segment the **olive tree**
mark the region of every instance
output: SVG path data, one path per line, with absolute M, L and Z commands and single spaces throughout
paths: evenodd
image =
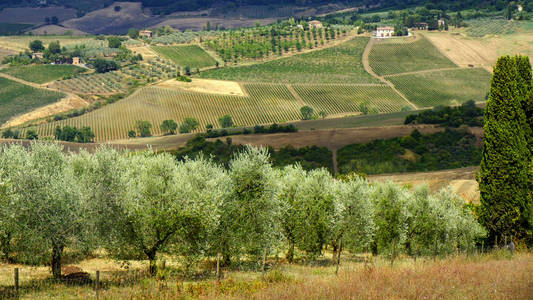
M 28 150 L 14 146 L 6 151 L 13 151 L 13 157 L 16 163 L 7 176 L 7 192 L 14 217 L 15 230 L 19 236 L 17 248 L 20 252 L 36 258 L 47 256 L 51 257 L 50 261 L 53 277 L 57 278 L 61 277 L 61 260 L 65 247 L 75 247 L 86 233 L 84 209 L 78 183 L 74 179 L 67 157 L 62 152 L 62 147 L 54 144 L 32 143 Z
M 371 199 L 374 189 L 367 181 L 359 177 L 355 177 L 338 184 L 336 196 L 336 214 L 333 240 L 334 254 L 342 240 L 342 247 L 345 247 L 353 252 L 364 250 L 372 240 L 372 235 L 374 231 L 374 208 Z M 342 249 L 338 249 L 339 256 Z
M 224 256 L 225 264 L 229 264 L 231 255 L 239 255 L 244 253 L 258 255 L 277 245 L 280 239 L 279 230 L 279 208 L 276 183 L 274 177 L 267 150 L 263 148 L 256 148 L 248 147 L 231 161 L 229 175 L 231 182 L 231 195 L 227 197 L 222 205 L 222 213 L 218 233 L 219 238 L 218 249 Z

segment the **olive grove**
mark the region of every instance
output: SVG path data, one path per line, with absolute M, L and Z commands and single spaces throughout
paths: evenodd
M 326 170 L 305 171 L 297 165 L 279 169 L 272 167 L 267 150 L 249 147 L 237 155 L 227 169 L 202 156 L 177 162 L 170 154 L 149 152 L 127 153 L 103 147 L 94 152 L 67 153 L 57 144 L 35 142 L 26 148 L 19 145 L 4 146 L 0 151 L 0 258 L 13 262 L 49 264 L 55 278 L 61 277 L 61 259 L 66 249 L 87 254 L 102 248 L 112 258 L 149 260 L 149 273 L 157 274 L 157 261 L 163 255 L 173 255 L 187 266 L 202 259 L 220 256 L 226 265 L 245 260 L 265 260 L 266 256 L 282 254 L 290 262 L 299 257 L 312 259 L 324 254 L 326 246 L 339 255 L 344 249 L 352 253 L 371 251 L 394 259 L 400 253 L 411 255 L 442 255 L 471 249 L 486 233 L 464 202 L 447 189 L 432 195 L 426 186 L 413 191 L 391 183 L 371 183 L 357 176 L 336 179 Z

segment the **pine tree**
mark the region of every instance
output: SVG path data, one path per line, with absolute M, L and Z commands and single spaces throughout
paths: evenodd
M 481 196 L 480 220 L 489 232 L 489 239 L 496 244 L 504 238 L 514 236 L 521 238 L 529 226 L 528 222 L 530 202 L 528 192 L 528 179 L 529 153 L 525 133 L 526 118 L 521 103 L 520 96 L 523 92 L 523 79 L 519 72 L 518 59 L 507 56 L 498 59 L 492 78 L 489 99 L 485 108 L 484 143 L 483 155 L 478 179 Z

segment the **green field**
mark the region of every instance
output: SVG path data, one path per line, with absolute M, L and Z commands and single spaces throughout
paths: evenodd
M 23 34 L 24 31 L 29 28 L 33 26 L 32 24 L 28 24 L 8 23 L 0 23 L 0 35 L 6 35 Z
M 216 64 L 216 60 L 208 54 L 200 47 L 196 45 L 189 45 L 185 46 L 152 46 L 152 49 L 161 55 L 171 60 L 181 67 L 199 68 L 203 68 L 213 66 Z
M 158 87 L 148 87 L 140 90 L 127 98 L 76 118 L 45 124 L 38 127 L 40 136 L 51 136 L 56 125 L 90 126 L 96 134 L 96 141 L 102 141 L 127 138 L 128 131 L 134 129 L 135 120 L 149 120 L 152 124 L 152 134 L 157 135 L 161 134 L 159 126 L 163 120 L 172 119 L 179 123 L 186 117 L 193 117 L 199 120 L 200 126 L 199 130 L 205 130 L 205 124 L 212 124 L 218 128 L 218 118 L 223 115 L 228 114 L 233 117 L 234 125 L 251 125 L 296 120 L 300 119 L 300 105 L 292 95 L 286 86 L 271 84 L 246 84 L 245 88 L 250 96 L 237 96 L 197 93 L 188 92 L 183 90 Z
M 360 106 L 363 102 L 371 110 L 382 113 L 400 111 L 403 107 L 409 105 L 400 96 L 389 87 L 384 85 L 366 86 L 330 84 L 326 85 L 305 85 L 294 85 L 294 88 L 304 101 L 315 110 L 315 112 L 323 111 L 331 115 L 353 112 L 361 112 Z
M 445 68 L 452 68 L 457 66 L 442 54 L 426 39 L 422 37 L 415 41 L 410 43 L 378 42 L 374 45 L 370 53 L 369 58 L 370 65 L 374 71 L 379 75 L 395 74 L 400 73 L 434 69 Z
M 67 76 L 78 74 L 86 70 L 86 69 L 72 65 L 30 65 L 26 66 L 19 66 L 11 67 L 0 70 L 0 72 L 16 77 L 23 80 L 40 84 L 57 80 Z
M 484 69 L 478 67 L 473 69 L 462 69 L 442 71 L 428 72 L 416 74 L 397 76 L 391 76 L 386 78 L 390 81 L 411 101 L 420 107 L 427 107 L 431 106 L 460 104 L 469 100 L 484 101 L 489 90 L 491 74 Z
M 80 94 L 100 94 L 98 95 L 121 93 L 126 91 L 126 85 L 124 82 L 125 77 L 121 72 L 113 71 L 112 72 L 102 73 L 96 73 L 79 76 L 75 78 L 53 82 L 50 86 L 52 88 L 58 89 L 62 91 Z
M 4 123 L 12 117 L 21 114 L 29 112 L 36 108 L 55 102 L 64 97 L 64 94 L 36 88 L 21 84 L 4 78 L 0 78 L 0 124 Z
M 362 54 L 365 47 L 368 42 L 369 38 L 356 38 L 340 45 L 329 48 L 296 55 L 271 61 L 264 63 L 247 66 L 220 68 L 200 73 L 200 77 L 206 78 L 253 82 L 292 83 L 380 83 L 364 70 L 362 63 Z
M 513 20 L 507 20 L 503 18 L 479 18 L 471 20 L 467 21 L 468 27 L 466 30 L 466 34 L 472 37 L 483 37 L 486 35 L 494 35 L 511 34 L 520 29 L 522 23 L 526 23 Z

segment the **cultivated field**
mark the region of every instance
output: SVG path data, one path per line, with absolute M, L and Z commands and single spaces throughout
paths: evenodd
M 163 120 L 172 119 L 179 123 L 186 117 L 193 117 L 199 120 L 201 130 L 205 130 L 205 125 L 212 124 L 218 128 L 218 118 L 223 115 L 228 114 L 233 117 L 234 125 L 246 125 L 265 124 L 299 119 L 301 106 L 285 85 L 270 84 L 245 84 L 244 86 L 250 96 L 235 96 L 200 93 L 194 93 L 175 88 L 151 87 L 144 88 L 127 98 L 76 118 L 45 124 L 37 128 L 41 136 L 51 136 L 55 127 L 59 125 L 90 126 L 96 134 L 96 141 L 102 141 L 127 138 L 128 131 L 134 129 L 135 120 L 148 120 L 153 124 L 152 133 L 156 135 L 161 134 L 159 126 Z
M 14 116 L 25 113 L 37 108 L 57 101 L 65 96 L 62 93 L 39 89 L 3 78 L 0 78 L 0 125 Z
M 378 40 L 374 45 L 369 56 L 370 65 L 374 72 L 380 75 L 384 75 L 409 72 L 435 69 L 450 68 L 456 67 L 456 65 L 442 54 L 425 38 L 421 38 L 411 43 L 400 42 L 396 43 L 394 40 L 383 42 Z
M 380 82 L 365 71 L 362 64 L 362 54 L 365 47 L 368 42 L 368 38 L 359 37 L 336 46 L 326 49 L 309 52 L 254 65 L 222 68 L 207 71 L 200 74 L 200 77 L 218 79 L 240 81 L 284 83 L 378 83 Z
M 414 74 L 385 77 L 390 81 L 412 102 L 421 107 L 425 107 L 441 105 L 455 105 L 463 103 L 469 100 L 480 101 L 484 101 L 489 90 L 490 82 L 490 73 L 484 69 L 480 68 L 473 68 L 471 69 L 459 69 L 453 70 L 425 72 Z
M 72 65 L 29 65 L 25 66 L 19 66 L 11 67 L 0 70 L 1 72 L 26 81 L 42 84 L 60 79 L 66 76 L 70 76 L 78 74 L 86 70 L 86 69 Z
M 9 23 L 8 23 L 0 23 L 0 35 L 8 35 L 19 34 L 23 34 L 25 30 L 33 26 L 32 24 Z
M 338 84 L 318 85 L 306 85 L 300 84 L 293 86 L 295 90 L 300 96 L 306 104 L 313 108 L 317 112 L 323 111 L 331 115 L 354 112 L 361 112 L 361 105 L 364 104 L 371 111 L 382 113 L 399 111 L 404 107 L 410 105 L 389 87 L 385 85 L 342 85 Z
M 123 81 L 125 77 L 122 73 L 114 71 L 102 74 L 92 74 L 84 75 L 71 79 L 56 81 L 49 85 L 50 88 L 58 89 L 62 91 L 79 94 L 98 94 L 102 95 L 107 94 L 111 94 L 123 92 L 126 90 L 125 84 Z
M 29 50 L 29 43 L 34 40 L 38 39 L 42 41 L 46 48 L 49 43 L 55 41 L 59 41 L 61 46 L 67 46 L 73 44 L 80 44 L 89 43 L 95 41 L 94 38 L 88 37 L 64 36 L 40 36 L 37 38 L 34 36 L 0 36 L 0 43 L 1 47 L 7 49 L 19 52 L 22 51 Z
M 208 54 L 200 47 L 196 45 L 187 45 L 183 46 L 152 46 L 153 50 L 163 56 L 171 60 L 178 65 L 182 67 L 199 68 L 203 68 L 207 67 L 214 66 L 216 62 L 216 60 Z
M 465 31 L 468 36 L 475 37 L 483 37 L 487 35 L 494 35 L 511 34 L 520 29 L 520 22 L 513 20 L 507 20 L 503 18 L 482 18 L 470 20 L 466 23 L 469 25 Z

